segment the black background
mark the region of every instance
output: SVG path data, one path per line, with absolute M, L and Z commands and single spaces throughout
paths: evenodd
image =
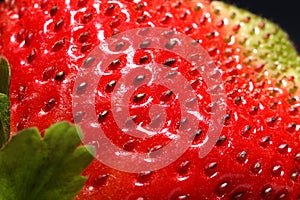
M 298 5 L 297 1 L 289 0 L 232 0 L 224 0 L 222 1 L 227 2 L 250 11 L 261 16 L 266 18 L 276 23 L 284 30 L 289 34 L 290 38 L 293 42 L 300 53 L 300 8 Z

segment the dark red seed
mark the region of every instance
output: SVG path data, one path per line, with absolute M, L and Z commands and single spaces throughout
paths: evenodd
M 149 47 L 151 45 L 151 41 L 147 41 L 149 40 L 145 41 L 144 41 L 140 44 L 140 48 L 143 48 L 141 49 Z
M 163 36 L 167 38 L 169 38 L 174 35 L 175 32 L 172 30 L 167 30 L 163 32 L 162 35 Z M 175 40 L 174 38 L 173 40 Z M 172 40 L 172 39 L 171 38 L 171 40 Z
M 143 82 L 145 80 L 146 76 L 144 75 L 139 75 L 136 77 L 135 78 L 133 82 L 135 84 L 139 84 Z
M 288 153 L 288 144 L 282 144 L 278 146 L 278 152 L 282 154 Z
M 17 130 L 19 131 L 24 129 L 25 128 L 26 128 L 28 122 L 27 118 L 23 116 L 17 124 Z
M 58 9 L 57 5 L 56 5 L 52 7 L 50 11 L 50 16 L 53 16 L 57 13 Z
M 125 125 L 127 127 L 133 127 L 134 125 L 135 120 L 136 122 L 137 116 L 135 115 L 133 116 L 131 116 L 126 120 Z
M 224 143 L 227 139 L 228 138 L 224 135 L 222 136 L 220 136 L 217 141 L 216 144 L 217 146 L 221 146 L 223 143 L 224 145 Z
M 177 75 L 177 72 L 173 71 L 171 72 L 169 72 L 167 76 L 169 78 L 171 78 Z
M 140 173 L 139 173 L 137 177 L 137 179 L 138 181 L 143 183 L 148 181 L 151 177 L 151 175 L 154 173 L 151 171 L 145 171 Z
M 198 129 L 193 135 L 195 138 L 200 136 L 203 132 L 203 130 L 202 129 Z
M 26 30 L 23 28 L 21 28 L 17 34 L 16 38 L 18 42 L 23 42 L 21 41 L 25 40 Z
M 171 50 L 176 46 L 177 42 L 175 39 L 173 39 L 169 40 L 165 45 L 165 48 L 169 50 Z
M 144 36 L 147 36 L 149 34 L 150 28 L 148 27 L 144 27 L 146 28 L 140 28 L 142 29 L 138 30 L 138 35 L 146 37 Z
M 210 32 L 205 35 L 206 38 L 210 40 L 211 39 L 212 39 L 216 36 L 216 32 L 212 31 L 214 32 Z
M 114 4 L 109 4 L 105 12 L 105 15 L 110 16 L 113 14 L 115 6 Z
M 265 27 L 265 22 L 261 21 L 258 25 L 258 26 L 260 29 L 264 29 Z
M 149 56 L 147 55 L 142 56 L 139 60 L 139 63 L 142 64 L 146 63 L 149 58 Z
M 214 46 L 208 49 L 209 56 L 210 55 L 211 56 L 215 56 L 218 52 L 218 48 L 215 46 Z
M 60 40 L 59 40 L 56 42 L 55 43 L 52 47 L 52 49 L 55 53 L 56 52 L 60 50 L 64 47 L 65 43 L 65 39 L 64 38 Z
M 163 92 L 160 98 L 161 101 L 166 101 L 170 100 L 171 95 L 172 97 L 173 91 L 172 90 L 168 90 L 164 92 Z
M 136 94 L 133 99 L 135 102 L 138 102 L 142 100 L 146 95 L 145 93 L 138 93 L 140 94 Z
M 170 21 L 171 17 L 172 16 L 166 15 L 165 15 L 160 22 L 164 24 L 166 24 Z
M 243 151 L 239 153 L 238 154 L 236 158 L 239 163 L 245 163 L 247 155 L 247 151 Z
M 194 106 L 197 102 L 197 97 L 194 97 L 190 99 L 187 99 L 185 105 L 190 108 L 190 107 Z
M 131 152 L 129 151 L 132 151 L 134 149 L 137 143 L 137 140 L 132 139 L 132 140 L 127 141 L 123 146 L 123 150 Z
M 297 181 L 299 176 L 299 172 L 298 171 L 294 171 L 296 172 L 291 173 L 290 177 L 292 181 Z
M 113 61 L 109 66 L 110 69 L 115 69 L 121 64 L 121 60 L 117 59 Z
M 277 102 L 272 102 L 270 105 L 270 109 L 274 109 L 272 110 L 276 109 L 276 108 L 278 104 Z
M 115 86 L 117 82 L 115 81 L 117 80 L 113 80 L 111 81 L 107 84 L 105 88 L 106 92 L 111 92 Z
M 273 168 L 271 170 L 271 174 L 276 177 L 281 175 L 282 167 L 281 165 L 277 165 L 273 166 Z
M 236 97 L 234 102 L 235 102 L 236 105 L 240 105 L 241 101 L 242 101 L 242 97 L 241 96 L 237 96 L 239 97 Z
M 32 63 L 36 57 L 36 49 L 34 49 L 27 58 L 28 63 Z
M 87 31 L 82 33 L 81 33 L 78 40 L 79 40 L 80 43 L 84 43 L 90 36 L 90 35 L 89 31 Z
M 204 171 L 207 176 L 212 176 L 215 172 L 216 174 L 216 169 L 218 165 L 217 162 L 212 162 L 208 164 L 205 166 L 205 167 Z
M 183 175 L 187 173 L 190 167 L 191 163 L 190 161 L 186 161 L 182 162 L 179 166 L 178 173 L 181 175 Z
M 184 29 L 184 33 L 187 34 L 191 34 L 193 30 L 193 27 L 187 27 Z
M 65 72 L 61 71 L 57 73 L 55 77 L 55 80 L 59 81 L 63 80 L 63 79 L 65 76 Z
M 105 110 L 98 115 L 98 120 L 99 122 L 103 122 L 105 118 L 106 118 L 109 113 L 109 111 L 107 110 Z
M 83 7 L 86 6 L 86 5 L 88 1 L 89 0 L 78 0 L 77 6 L 79 7 Z
M 77 88 L 77 93 L 79 94 L 83 94 L 88 84 L 85 82 L 81 83 Z
M 85 112 L 80 111 L 76 113 L 73 118 L 75 120 L 73 121 L 77 123 L 81 122 L 81 121 L 83 118 L 85 114 Z
M 238 24 L 234 26 L 233 29 L 234 32 L 238 32 L 241 27 L 241 26 L 242 25 Z
M 180 195 L 175 197 L 174 200 L 185 200 L 189 199 L 189 195 L 187 194 L 183 195 Z
M 49 100 L 45 105 L 43 109 L 46 113 L 47 112 L 51 111 L 52 108 L 53 110 L 53 108 L 56 104 L 56 100 L 53 98 Z
M 94 185 L 99 186 L 97 187 L 103 186 L 106 182 L 107 184 L 108 178 L 111 176 L 108 174 L 101 174 L 103 175 L 99 175 L 99 176 L 95 178 L 94 183 Z
M 229 182 L 223 182 L 218 185 L 217 186 L 215 191 L 217 195 L 221 197 L 225 194 L 226 194 L 226 192 L 229 186 Z
M 286 129 L 287 131 L 291 133 L 295 131 L 296 131 L 296 124 L 297 123 L 293 122 L 289 124 L 288 125 Z
M 87 23 L 91 21 L 93 17 L 93 15 L 91 12 L 89 13 L 84 14 L 83 18 L 82 19 L 82 23 L 86 24 Z
M 288 190 L 285 189 L 279 192 L 278 193 L 275 197 L 275 200 L 281 200 L 285 199 L 288 200 L 289 199 L 288 196 Z
M 174 58 L 167 58 L 169 59 L 165 60 L 163 64 L 166 66 L 170 66 L 169 67 L 173 65 L 176 61 L 176 59 Z
M 266 124 L 271 127 L 273 127 L 275 124 L 277 120 L 277 117 L 270 117 L 272 118 L 268 118 L 266 121 Z
M 229 114 L 225 114 L 225 116 L 223 118 L 225 122 L 225 123 L 230 120 L 231 116 L 231 114 L 227 113 Z
M 40 5 L 43 10 L 48 4 L 50 2 L 47 0 L 42 0 Z
M 121 23 L 121 19 L 119 18 L 117 18 L 113 20 L 110 22 L 110 27 L 113 29 L 118 27 Z
M 157 145 L 151 148 L 149 148 L 147 149 L 149 156 L 149 157 L 157 155 L 157 154 L 154 153 L 159 153 L 157 152 L 165 146 L 161 145 Z
M 90 56 L 91 57 L 89 57 L 84 61 L 83 66 L 85 68 L 89 68 L 95 59 L 94 58 Z
M 262 70 L 265 66 L 264 64 L 257 64 L 259 65 L 255 66 L 255 71 L 257 72 L 261 72 Z
M 270 141 L 270 136 L 266 136 L 261 139 L 259 144 L 261 144 L 259 145 L 265 148 L 267 147 Z
M 24 15 L 25 14 L 27 9 L 25 7 L 21 7 L 19 10 L 18 15 L 19 15 L 19 19 L 21 19 Z
M 119 51 L 125 46 L 125 42 L 121 41 L 122 42 L 118 42 L 115 46 L 115 50 L 117 51 Z
M 220 28 L 224 26 L 224 20 L 219 20 L 221 21 L 218 21 L 216 25 L 217 25 L 218 28 Z
M 296 160 L 299 164 L 300 162 L 300 153 L 297 153 L 295 156 L 295 162 Z
M 247 137 L 248 137 L 250 133 L 251 127 L 250 125 L 247 125 L 242 129 L 241 134 L 242 136 Z
M 205 24 L 206 23 L 208 18 L 205 16 L 204 16 L 200 18 L 199 23 L 201 24 Z
M 263 197 L 265 199 L 270 199 L 271 195 L 273 191 L 272 187 L 268 186 L 264 188 L 261 192 L 261 197 Z
M 92 46 L 92 44 L 90 43 L 83 43 L 81 47 L 81 52 L 84 53 L 88 51 Z
M 179 8 L 182 4 L 182 2 L 180 1 L 178 1 L 174 3 L 173 2 L 172 7 L 177 8 Z
M 18 92 L 18 98 L 21 102 L 22 98 L 23 100 L 26 94 L 26 87 L 24 86 L 20 86 Z
M 294 116 L 295 115 L 299 113 L 297 112 L 299 112 L 297 107 L 291 107 L 289 110 L 289 114 Z
M 146 20 L 146 16 L 144 15 L 142 15 L 137 18 L 137 23 L 141 23 L 145 21 Z
M 244 199 L 244 195 L 247 193 L 245 191 L 242 191 L 238 192 L 234 194 L 233 195 L 231 199 L 232 200 L 240 199 L 240 200 Z
M 46 68 L 43 73 L 43 80 L 46 81 L 50 79 L 53 75 L 55 73 L 56 69 L 54 66 L 49 66 L 51 67 Z
M 298 101 L 298 98 L 293 96 L 288 98 L 287 99 L 286 101 L 290 104 L 293 104 Z
M 60 19 L 56 22 L 54 26 L 54 30 L 57 32 L 61 30 L 64 24 L 64 19 L 62 18 Z
M 167 91 L 163 93 L 164 98 L 165 97 L 169 97 L 172 96 L 173 92 L 172 90 L 167 90 Z
M 34 33 L 33 32 L 29 32 L 25 39 L 25 45 L 28 47 L 31 43 L 33 41 Z
M 251 170 L 253 174 L 257 174 L 261 172 L 261 162 L 260 161 L 255 163 L 251 166 Z
M 200 11 L 203 7 L 203 5 L 199 3 L 197 3 L 194 8 L 193 10 L 196 12 Z
M 144 6 L 144 4 L 140 3 L 135 7 L 135 10 L 140 11 Z
M 184 12 L 182 14 L 181 13 L 179 17 L 182 21 L 183 20 L 187 17 L 188 13 L 186 11 Z
M 252 115 L 258 114 L 257 113 L 259 108 L 257 107 L 259 106 L 254 106 L 250 109 L 249 113 Z

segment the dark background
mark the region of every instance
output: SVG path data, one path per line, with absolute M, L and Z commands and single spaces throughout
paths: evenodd
M 261 16 L 266 18 L 278 24 L 284 30 L 289 34 L 290 38 L 293 42 L 300 53 L 300 10 L 298 6 L 297 1 L 287 0 L 230 0 L 222 0 L 228 3 L 234 4 L 239 7 L 246 9 Z

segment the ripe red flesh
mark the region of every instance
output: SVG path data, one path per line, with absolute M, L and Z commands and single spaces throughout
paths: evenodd
M 243 49 L 236 43 L 230 44 L 225 42 L 224 38 L 234 31 L 227 26 L 221 26 L 209 6 L 210 2 L 201 1 L 202 8 L 197 7 L 195 2 L 186 1 L 180 4 L 175 1 L 125 1 L 104 1 L 96 2 L 80 0 L 67 3 L 63 1 L 53 2 L 32 0 L 18 2 L 10 9 L 0 6 L 0 51 L 8 60 L 12 69 L 11 86 L 11 97 L 12 113 L 11 124 L 12 134 L 27 127 L 38 126 L 42 131 L 55 122 L 63 120 L 73 121 L 72 104 L 72 90 L 77 71 L 93 48 L 114 34 L 135 28 L 148 27 L 152 24 L 156 27 L 162 27 L 174 29 L 200 41 L 200 45 L 208 51 L 216 64 L 223 72 L 222 77 L 227 95 L 227 115 L 221 136 L 226 136 L 226 140 L 217 144 L 205 158 L 199 159 L 197 146 L 204 138 L 208 127 L 210 112 L 208 107 L 210 103 L 205 84 L 196 81 L 200 75 L 194 75 L 190 64 L 179 60 L 175 55 L 154 51 L 148 54 L 150 60 L 161 63 L 170 58 L 175 58 L 177 69 L 183 73 L 197 93 L 204 96 L 203 100 L 198 99 L 200 109 L 206 120 L 198 123 L 204 133 L 196 138 L 191 147 L 176 161 L 170 165 L 157 171 L 141 174 L 125 173 L 106 166 L 95 160 L 83 174 L 90 177 L 76 199 L 221 199 L 260 199 L 265 195 L 272 199 L 276 198 L 295 199 L 300 198 L 300 188 L 299 184 L 300 162 L 299 128 L 300 116 L 298 112 L 299 100 L 295 97 L 294 102 L 286 101 L 292 97 L 285 88 L 281 88 L 279 93 L 274 92 L 276 79 L 256 81 L 260 71 L 244 64 Z M 155 148 L 168 142 L 165 137 L 157 136 L 146 141 L 140 141 L 119 131 L 113 121 L 113 116 L 109 112 L 101 122 L 106 133 L 117 145 L 131 151 L 145 152 L 149 148 Z M 168 88 L 155 86 L 139 88 L 135 94 L 146 93 L 146 97 L 139 102 L 132 101 L 129 106 L 132 116 L 137 115 L 137 121 L 150 122 L 145 106 L 130 107 L 134 105 L 140 105 L 152 96 L 159 103 L 159 98 Z M 98 90 L 104 94 L 104 98 L 96 97 L 96 110 L 98 114 L 110 109 L 110 92 L 105 91 L 105 86 L 113 80 L 117 81 L 121 78 L 118 72 L 127 62 L 123 56 L 121 63 L 111 76 L 104 77 L 99 84 Z M 172 120 L 172 125 L 168 130 L 174 132 L 179 118 L 176 111 L 177 107 L 171 106 L 171 102 L 178 104 L 172 96 L 165 103 L 167 107 L 167 120 Z M 134 59 L 138 65 L 140 57 L 145 56 L 145 51 L 141 50 Z M 64 72 L 64 76 L 56 78 L 58 72 Z M 263 194 L 268 188 L 272 188 L 270 194 Z M 151 102 L 146 108 L 151 108 Z

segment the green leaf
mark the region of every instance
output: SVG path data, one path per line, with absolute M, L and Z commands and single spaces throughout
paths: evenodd
M 9 138 L 10 134 L 10 107 L 9 98 L 7 95 L 3 94 L 0 93 L 0 149 L 6 144 Z
M 0 153 L 0 200 L 51 200 L 55 199 L 64 200 L 71 200 L 76 196 L 86 181 L 86 177 L 80 175 L 83 171 L 93 159 L 94 149 L 89 146 L 80 146 L 82 134 L 79 128 L 66 122 L 61 122 L 50 127 L 45 133 L 43 139 L 36 128 L 27 129 L 15 135 L 5 148 Z
M 5 95 L 9 96 L 10 77 L 10 68 L 8 62 L 2 57 L 0 57 L 0 93 L 7 94 Z
M 5 145 L 9 138 L 10 132 L 10 103 L 9 96 L 10 76 L 10 68 L 8 62 L 2 57 L 0 57 L 0 150 Z

